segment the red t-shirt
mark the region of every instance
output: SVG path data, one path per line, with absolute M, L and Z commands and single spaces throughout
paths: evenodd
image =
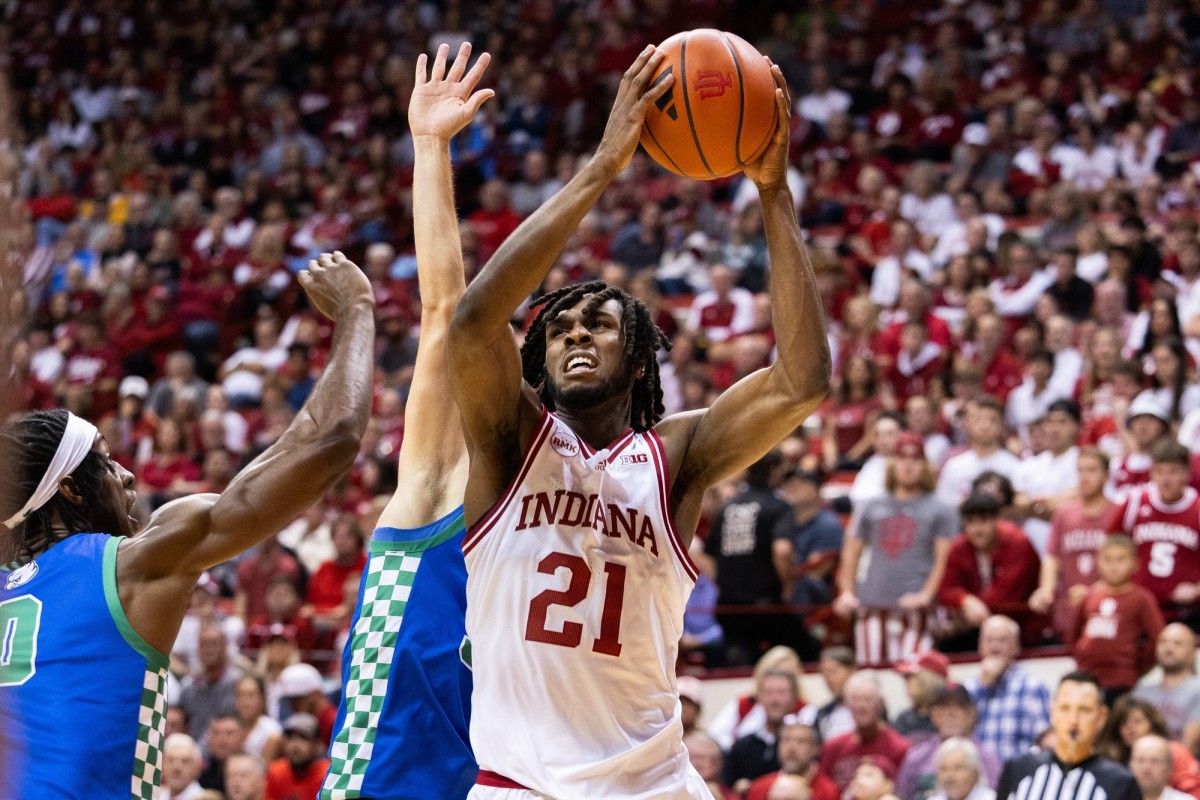
M 891 727 L 884 725 L 871 739 L 863 740 L 857 730 L 832 738 L 825 744 L 820 760 L 820 771 L 833 782 L 838 792 L 844 792 L 851 782 L 864 757 L 879 756 L 889 759 L 898 767 L 902 762 L 909 748 L 909 742 Z
M 1132 453 L 1117 461 L 1116 467 L 1112 472 L 1113 485 L 1117 488 L 1121 489 L 1142 487 L 1149 484 L 1152 461 L 1148 454 L 1140 453 Z
M 1187 487 L 1182 498 L 1171 505 L 1162 501 L 1155 486 L 1151 484 L 1144 488 L 1134 489 L 1116 510 L 1110 526 L 1111 531 L 1129 533 L 1137 547 L 1139 565 L 1133 581 L 1150 591 L 1160 603 L 1170 603 L 1172 593 L 1180 583 L 1200 583 L 1200 496 L 1194 488 Z
M 151 489 L 159 491 L 168 490 L 177 477 L 189 481 L 195 481 L 200 479 L 202 472 L 200 466 L 196 464 L 185 454 L 179 454 L 169 461 L 163 463 L 153 460 L 146 463 L 140 471 L 139 477 L 142 483 Z
M 262 556 L 257 553 L 245 559 L 237 568 L 237 587 L 246 597 L 245 617 L 249 619 L 268 616 L 266 604 L 266 596 L 271 580 L 280 575 L 290 578 L 294 585 L 299 585 L 300 569 L 295 559 L 284 551 L 278 551 L 272 555 L 269 562 L 264 561 Z
M 361 574 L 367 562 L 366 554 L 360 554 L 357 560 L 349 566 L 340 566 L 334 561 L 323 562 L 311 578 L 308 585 L 308 602 L 313 605 L 317 612 L 324 612 L 341 604 L 344 599 L 344 586 L 349 576 Z
M 1054 514 L 1051 521 L 1052 528 L 1047 546 L 1047 553 L 1059 559 L 1059 580 L 1056 592 L 1055 613 L 1055 628 L 1062 633 L 1067 630 L 1073 614 L 1065 599 L 1067 592 L 1073 587 L 1079 585 L 1089 585 L 1097 579 L 1096 566 L 1096 554 L 1110 528 L 1114 508 L 1110 503 L 1097 515 L 1086 515 L 1081 499 L 1074 499 L 1061 506 Z
M 951 544 L 946 568 L 938 594 L 938 603 L 958 609 L 967 595 L 974 595 L 995 612 L 1011 615 L 1027 608 L 1028 599 L 1037 587 L 1040 570 L 1040 557 L 1022 530 L 1011 522 L 998 520 L 994 550 L 991 554 L 990 576 L 982 573 L 975 549 L 962 533 Z
M 840 795 L 836 786 L 828 777 L 818 771 L 809 781 L 809 787 L 811 800 L 839 800 Z M 760 777 L 754 781 L 745 796 L 745 800 L 767 800 L 769 792 L 781 773 L 777 771 Z
M 1128 688 L 1134 685 L 1146 667 L 1152 664 L 1155 641 L 1164 624 L 1163 616 L 1153 595 L 1141 586 L 1131 585 L 1127 591 L 1114 592 L 1107 585 L 1101 584 L 1090 591 L 1076 612 L 1073 624 L 1067 631 L 1067 642 L 1072 648 L 1078 667 L 1096 675 L 1105 688 Z
M 286 758 L 281 758 L 274 761 L 269 765 L 265 791 L 265 800 L 311 800 L 319 794 L 330 763 L 328 759 L 321 758 L 312 763 L 301 774 L 296 774 Z

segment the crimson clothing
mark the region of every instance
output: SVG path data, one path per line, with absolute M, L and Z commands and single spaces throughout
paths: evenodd
M 840 404 L 833 400 L 827 401 L 822 413 L 831 416 L 834 427 L 834 434 L 839 455 L 844 455 L 861 440 L 865 433 L 868 420 L 874 414 L 882 410 L 882 403 L 877 395 L 864 401 Z
M 891 385 L 898 406 L 902 407 L 912 396 L 924 396 L 928 394 L 930 385 L 945 369 L 945 361 L 941 354 L 943 350 L 932 343 L 927 343 L 920 353 L 914 358 L 903 352 L 898 355 L 896 359 L 884 373 L 885 380 Z
M 186 454 L 180 454 L 165 463 L 160 463 L 156 458 L 149 461 L 140 469 L 139 478 L 144 485 L 156 492 L 167 491 L 177 478 L 181 478 L 187 481 L 198 481 L 202 475 L 201 467 L 193 462 Z
M 277 548 L 266 560 L 257 552 L 244 560 L 237 567 L 237 587 L 246 597 L 245 617 L 249 619 L 268 616 L 266 604 L 266 596 L 271 580 L 280 575 L 286 576 L 292 580 L 293 585 L 299 586 L 300 572 L 299 566 L 294 557 Z
M 817 772 L 809 780 L 809 787 L 811 800 L 839 800 L 840 796 L 836 785 L 823 773 Z M 769 792 L 781 773 L 776 771 L 757 778 L 746 792 L 745 800 L 767 800 Z
M 1119 489 L 1131 489 L 1145 486 L 1150 483 L 1150 471 L 1152 464 L 1152 459 L 1148 454 L 1140 453 L 1132 453 L 1116 461 L 1116 467 L 1111 472 L 1111 479 L 1114 486 Z
M 868 739 L 863 740 L 857 730 L 831 739 L 825 743 L 820 760 L 820 771 L 834 783 L 839 794 L 845 791 L 865 757 L 880 756 L 891 760 L 898 770 L 910 746 L 905 738 L 889 726 L 884 725 Z
M 939 604 L 959 609 L 968 595 L 974 595 L 995 612 L 1011 615 L 1015 612 L 1028 611 L 1027 600 L 1037 587 L 1040 570 L 1040 559 L 1036 551 L 1020 528 L 1005 520 L 998 520 L 995 543 L 989 559 L 990 565 L 982 572 L 977 552 L 962 533 L 951 544 L 946 568 L 937 597 Z
M 1115 689 L 1132 687 L 1145 669 L 1153 663 L 1153 650 L 1157 636 L 1164 625 L 1163 616 L 1153 595 L 1141 586 L 1131 585 L 1125 591 L 1115 592 L 1106 584 L 1099 584 L 1089 592 L 1077 611 L 1072 625 L 1066 632 L 1067 644 L 1072 647 L 1078 667 L 1096 675 L 1104 687 Z
M 1151 484 L 1144 488 L 1134 489 L 1117 509 L 1109 530 L 1130 534 L 1137 547 L 1139 565 L 1133 581 L 1150 591 L 1160 603 L 1170 603 L 1172 594 L 1179 584 L 1200 582 L 1200 496 L 1194 488 L 1187 487 L 1182 498 L 1173 504 L 1163 503 L 1155 485 Z
M 1079 585 L 1089 585 L 1097 580 L 1096 563 L 1097 552 L 1110 528 L 1113 515 L 1113 506 L 1107 502 L 1103 511 L 1095 515 L 1086 515 L 1081 499 L 1074 499 L 1064 504 L 1054 512 L 1051 522 L 1051 531 L 1047 546 L 1047 554 L 1059 559 L 1059 580 L 1056 588 L 1055 613 L 1055 629 L 1061 632 L 1066 632 L 1072 620 L 1073 610 L 1066 602 L 1066 595 L 1072 587 Z
M 501 210 L 492 212 L 481 209 L 470 215 L 468 221 L 476 233 L 478 240 L 478 256 L 480 263 L 485 262 L 520 224 L 521 218 L 509 209 L 505 208 Z
M 951 351 L 952 335 L 948 324 L 944 320 L 928 311 L 922 321 L 926 329 L 928 341 L 942 348 L 943 352 Z M 882 352 L 895 356 L 899 354 L 900 348 L 900 338 L 902 329 L 907 320 L 906 314 L 904 319 L 892 322 L 884 332 L 881 338 Z
M 268 769 L 264 800 L 311 800 L 319 795 L 326 772 L 330 763 L 328 759 L 322 758 L 316 760 L 300 773 L 296 773 L 286 758 L 279 758 L 271 763 Z
M 317 645 L 317 635 L 309 619 L 295 616 L 287 620 L 273 620 L 267 616 L 252 618 L 247 626 L 245 648 L 252 651 L 258 650 L 266 644 L 273 633 L 279 633 L 294 642 L 303 654 L 309 653 Z
M 308 601 L 318 613 L 327 611 L 341 604 L 345 598 L 344 587 L 347 580 L 351 575 L 361 575 L 366 565 L 367 559 L 365 554 L 361 553 L 351 565 L 343 567 L 332 561 L 324 562 L 311 577 L 308 586 Z
M 983 370 L 983 386 L 984 392 L 997 398 L 1002 402 L 1006 401 L 1009 393 L 1023 382 L 1023 370 L 1019 361 L 1005 350 L 1000 350 L 988 365 L 980 365 Z

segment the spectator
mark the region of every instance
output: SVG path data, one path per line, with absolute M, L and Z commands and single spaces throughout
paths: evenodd
M 1068 398 L 1068 394 L 1061 385 L 1051 383 L 1055 361 L 1054 354 L 1048 350 L 1038 348 L 1025 360 L 1025 373 L 1022 383 L 1009 394 L 1006 403 L 1006 420 L 1008 427 L 1016 430 L 1024 446 L 1028 446 L 1030 437 L 1029 426 L 1045 417 L 1052 404 Z
M 326 749 L 320 743 L 319 725 L 316 717 L 307 713 L 299 712 L 291 715 L 283 725 L 284 744 L 283 757 L 269 762 L 266 779 L 265 800 L 298 800 L 319 795 L 330 761 L 322 755 Z
M 868 441 L 873 452 L 861 466 L 849 490 L 849 496 L 852 506 L 861 506 L 871 500 L 887 496 L 886 483 L 887 468 L 893 457 L 902 429 L 901 420 L 898 415 L 891 412 L 881 412 L 874 421 L 863 438 Z
M 1142 488 L 1150 483 L 1152 466 L 1151 450 L 1157 442 L 1167 435 L 1171 428 L 1167 410 L 1151 395 L 1138 395 L 1129 405 L 1125 415 L 1125 426 L 1129 432 L 1128 449 L 1116 463 L 1111 471 L 1111 482 L 1116 494 L 1122 499 L 1133 490 Z
M 1029 600 L 1031 610 L 1043 614 L 1054 609 L 1054 629 L 1060 633 L 1066 632 L 1077 607 L 1095 578 L 1096 559 L 1106 531 L 1110 528 L 1113 504 L 1103 495 L 1110 461 L 1100 450 L 1090 447 L 1080 451 L 1077 461 L 1078 497 L 1066 501 L 1053 512 L 1047 552 L 1043 558 L 1038 588 Z
M 1015 621 L 1005 616 L 995 615 L 987 619 L 980 628 L 979 644 L 980 666 L 978 675 L 964 684 L 979 712 L 975 738 L 1005 762 L 1028 751 L 1049 724 L 1049 691 L 1042 681 L 1015 663 L 1020 647 L 1021 628 Z
M 892 223 L 891 232 L 890 253 L 877 263 L 872 274 L 870 297 L 871 301 L 882 308 L 891 308 L 897 305 L 900 296 L 901 280 L 906 274 L 914 273 L 924 282 L 928 282 L 934 271 L 933 261 L 919 248 L 916 228 L 909 220 L 901 219 Z
M 171 654 L 174 663 L 172 670 L 184 674 L 200 670 L 199 652 L 200 634 L 204 628 L 215 625 L 224 632 L 227 644 L 227 661 L 234 662 L 238 658 L 240 646 L 245 637 L 245 623 L 239 616 L 225 613 L 218 603 L 220 586 L 210 573 L 206 572 L 201 575 L 192 591 L 192 597 Z
M 611 258 L 636 272 L 658 264 L 666 245 L 662 208 L 657 203 L 647 202 L 642 205 L 636 221 L 629 223 L 619 230 L 613 240 L 611 248 Z M 681 284 L 663 287 L 666 294 L 678 294 L 697 287 Z
M 324 694 L 322 677 L 316 668 L 306 663 L 298 663 L 285 668 L 279 678 L 279 694 L 281 699 L 289 702 L 291 713 L 304 713 L 312 716 L 318 721 L 320 738 L 323 748 L 328 748 L 337 714 L 337 709 Z
M 167 800 L 195 800 L 204 790 L 198 781 L 203 765 L 200 749 L 193 738 L 183 733 L 175 733 L 166 737 L 163 746 L 163 763 L 162 784 L 166 791 Z
M 744 489 L 716 512 L 712 528 L 705 545 L 706 553 L 715 559 L 720 588 L 719 604 L 723 606 L 773 606 L 788 600 L 783 595 L 784 582 L 790 582 L 790 572 L 780 573 L 773 559 L 773 544 L 778 523 L 792 511 L 773 491 L 782 459 L 776 449 L 746 470 Z M 789 646 L 811 661 L 820 649 L 797 616 L 780 612 L 750 613 L 718 613 L 718 619 L 725 634 L 730 663 L 746 664 L 756 659 L 762 641 Z
M 776 646 L 763 655 L 755 666 L 753 674 L 755 693 L 733 699 L 717 713 L 711 722 L 707 732 L 721 747 L 723 751 L 728 751 L 738 739 L 764 729 L 767 723 L 766 710 L 758 699 L 762 691 L 762 685 L 766 675 L 773 672 L 788 672 L 795 675 L 798 682 L 803 670 L 800 660 L 795 652 L 785 646 Z M 798 698 L 793 713 L 802 710 L 802 700 Z
M 857 673 L 848 680 L 845 689 L 845 701 L 854 719 L 856 730 L 825 742 L 820 761 L 820 770 L 834 782 L 840 792 L 844 793 L 854 779 L 856 771 L 865 758 L 881 757 L 894 765 L 902 762 L 909 748 L 908 742 L 884 721 L 884 703 L 878 682 L 874 677 L 865 673 Z
M 786 717 L 793 712 L 800 698 L 798 681 L 794 672 L 768 672 L 762 679 L 757 699 L 765 714 L 765 723 L 760 730 L 747 734 L 736 740 L 730 749 L 723 773 L 723 782 L 740 795 L 744 794 L 755 779 L 780 769 L 777 748 L 781 727 Z
M 198 653 L 199 668 L 185 680 L 179 702 L 190 720 L 190 731 L 193 738 L 203 741 L 202 737 L 209 731 L 210 721 L 220 716 L 236 714 L 236 686 L 241 674 L 228 661 L 227 641 L 224 631 L 214 623 L 200 629 Z
M 1082 415 L 1079 407 L 1073 400 L 1061 399 L 1051 404 L 1041 418 L 1045 447 L 1042 452 L 1024 458 L 1012 475 L 1013 487 L 1018 493 L 1015 499 L 1016 517 L 1025 519 L 1023 527 L 1026 535 L 1040 554 L 1045 554 L 1051 530 L 1050 518 L 1060 506 L 1078 494 L 1078 463 L 1079 450 L 1076 445 Z
M 1138 740 L 1147 735 L 1166 737 L 1167 733 L 1165 721 L 1153 706 L 1126 694 L 1115 702 L 1098 742 L 1098 748 L 1108 757 L 1121 763 L 1129 763 L 1132 750 Z M 1171 741 L 1169 746 L 1173 764 L 1168 783 L 1174 788 L 1192 795 L 1200 789 L 1200 768 L 1194 755 L 1178 741 Z
M 845 616 L 858 609 L 856 628 L 860 663 L 873 664 L 906 659 L 932 645 L 930 612 L 942 577 L 957 522 L 956 514 L 933 495 L 933 469 L 923 455 L 923 443 L 919 435 L 908 433 L 898 438 L 894 457 L 888 462 L 885 497 L 872 500 L 857 510 L 843 547 L 838 582 L 839 593 L 833 609 Z M 859 564 L 865 550 L 870 557 L 865 573 L 859 577 Z M 884 633 L 898 624 L 907 634 L 900 636 Z
M 1107 537 L 1098 554 L 1099 581 L 1091 587 L 1077 608 L 1075 618 L 1065 637 L 1079 667 L 1096 675 L 1105 691 L 1106 703 L 1129 691 L 1152 662 L 1151 649 L 1164 624 L 1154 596 L 1131 581 L 1137 568 L 1136 548 L 1132 540 L 1122 534 Z
M 996 793 L 988 785 L 996 779 L 985 774 L 982 755 L 976 744 L 967 738 L 955 737 L 940 743 L 935 754 L 936 776 L 936 791 L 930 796 L 935 800 L 995 800 Z
M 261 679 L 252 675 L 247 675 L 238 681 L 236 688 L 236 711 L 247 733 L 244 748 L 248 754 L 259 758 L 268 764 L 281 755 L 283 748 L 282 730 L 278 722 L 267 715 L 265 688 Z
M 703 685 L 699 679 L 690 675 L 680 675 L 677 680 L 681 703 L 681 720 L 685 737 L 698 730 L 698 724 L 703 702 Z
M 822 650 L 818 668 L 831 696 L 830 700 L 820 707 L 810 704 L 801 709 L 797 715 L 800 723 L 813 727 L 822 742 L 852 731 L 855 726 L 853 717 L 844 702 L 844 690 L 846 682 L 855 672 L 857 666 L 853 650 L 848 647 L 837 645 Z
M 702 335 L 704 341 L 711 343 L 725 342 L 736 335 L 746 333 L 755 328 L 754 296 L 747 290 L 736 286 L 736 273 L 724 264 L 713 264 L 708 269 L 710 289 L 698 295 L 692 303 L 687 320 L 687 328 L 694 333 Z
M 161 418 L 169 415 L 177 395 L 187 395 L 197 402 L 204 397 L 207 390 L 207 383 L 196 375 L 195 357 L 185 351 L 174 351 L 166 357 L 163 369 L 163 376 L 151 386 L 146 402 L 146 407 L 156 416 Z
M 812 727 L 788 718 L 783 722 L 778 735 L 777 753 L 780 764 L 779 770 L 757 778 L 745 793 L 745 800 L 768 800 L 772 787 L 784 776 L 797 776 L 806 782 L 810 800 L 837 800 L 838 796 L 836 787 L 829 778 L 819 771 L 820 740 L 816 731 Z
M 715 787 L 714 796 L 719 800 L 738 800 L 738 796 L 720 781 L 724 766 L 724 757 L 721 749 L 715 740 L 702 732 L 694 732 L 684 738 L 684 745 L 687 751 L 691 765 L 711 789 Z
M 294 586 L 300 582 L 300 568 L 295 559 L 280 546 L 276 537 L 270 537 L 258 545 L 252 553 L 237 565 L 237 592 L 235 596 L 235 603 L 239 618 L 250 619 L 268 616 L 267 595 L 271 583 L 276 577 L 283 576 L 291 580 Z
M 976 748 L 972 759 L 976 773 L 969 786 L 981 785 L 986 786 L 993 785 L 1000 775 L 1001 763 L 994 753 L 972 738 L 978 716 L 970 696 L 962 686 L 950 684 L 939 690 L 929 711 L 937 735 L 922 738 L 913 744 L 899 768 L 895 789 L 901 800 L 925 800 L 946 789 L 940 782 L 942 770 L 938 760 L 944 744 L 951 741 L 969 741 Z
M 928 397 L 921 395 L 913 395 L 905 404 L 905 421 L 907 429 L 921 436 L 924 441 L 924 451 L 930 464 L 937 468 L 943 463 L 952 445 L 946 434 L 936 428 L 936 406 Z
M 1133 745 L 1129 763 L 1130 769 L 1139 787 L 1143 800 L 1187 800 L 1191 795 L 1171 787 L 1169 783 L 1174 766 L 1173 761 L 1173 751 L 1168 740 L 1160 736 L 1151 734 L 1140 737 Z
M 852 352 L 842 360 L 834 395 L 823 404 L 821 419 L 823 464 L 827 470 L 862 470 L 873 476 L 869 483 L 864 477 L 864 487 L 875 487 L 876 482 L 882 485 L 883 458 L 875 460 L 868 471 L 869 453 L 888 455 L 890 450 L 885 440 L 899 431 L 899 421 L 892 416 L 890 425 L 884 425 L 886 430 L 880 430 L 882 404 L 877 366 L 871 357 Z M 852 489 L 851 496 L 866 499 L 861 490 L 857 495 Z
M 948 458 L 942 467 L 937 484 L 937 497 L 944 503 L 956 507 L 967 497 L 971 484 L 980 473 L 989 470 L 997 472 L 1011 479 L 1020 461 L 1009 452 L 1001 448 L 1003 429 L 1003 406 L 995 398 L 985 395 L 967 405 L 965 417 L 965 429 L 968 441 L 966 450 Z
M 225 792 L 226 800 L 265 800 L 266 768 L 261 760 L 246 754 L 238 753 L 230 756 L 226 765 L 225 776 Z
M 697 566 L 697 579 L 685 607 L 684 616 L 684 632 L 680 640 L 680 649 L 686 659 L 697 653 L 701 654 L 706 667 L 718 668 L 725 666 L 725 645 L 724 632 L 715 614 L 720 591 L 715 580 L 715 568 L 713 560 L 704 554 L 704 544 L 697 536 L 689 547 L 689 552 Z
M 1195 674 L 1196 647 L 1194 631 L 1181 623 L 1172 623 L 1165 626 L 1158 636 L 1155 648 L 1155 664 L 1161 671 L 1161 677 L 1155 681 L 1145 680 L 1133 690 L 1133 696 L 1154 706 L 1164 719 L 1170 739 L 1180 742 L 1191 752 L 1195 752 L 1200 741 L 1200 679 Z
M 953 643 L 943 642 L 944 647 L 956 646 L 965 649 L 973 643 L 983 622 L 994 613 L 1008 613 L 1028 622 L 1023 631 L 1027 637 L 1035 639 L 1040 635 L 1037 620 L 1030 618 L 1028 600 L 1037 584 L 1041 562 L 1034 548 L 1018 527 L 999 519 L 1000 505 L 992 496 L 975 493 L 959 507 L 964 532 L 951 544 L 944 576 L 937 594 L 939 603 L 957 611 L 953 621 L 957 635 Z
M 539 150 L 531 150 L 524 155 L 520 180 L 510 187 L 509 194 L 513 211 L 520 217 L 526 217 L 546 202 L 563 187 L 563 183 L 549 173 L 549 161 L 545 153 Z
M 1153 369 L 1149 374 L 1152 387 L 1148 389 L 1141 395 L 1153 397 L 1169 413 L 1171 422 L 1176 423 L 1193 410 L 1200 407 L 1200 387 L 1194 380 L 1188 362 L 1188 353 L 1178 338 L 1166 338 L 1154 345 L 1150 352 Z
M 231 406 L 238 408 L 256 407 L 261 403 L 265 376 L 278 371 L 287 361 L 287 351 L 279 342 L 279 324 L 274 316 L 268 314 L 259 318 L 254 325 L 252 346 L 241 348 L 222 364 L 218 376 Z
M 206 763 L 198 780 L 202 787 L 228 794 L 226 783 L 226 768 L 230 760 L 238 754 L 243 754 L 246 731 L 236 713 L 220 713 L 210 719 L 205 736 Z
M 792 507 L 792 513 L 781 518 L 776 528 L 773 550 L 778 572 L 792 577 L 785 583 L 784 594 L 793 603 L 812 606 L 829 604 L 832 599 L 832 579 L 842 547 L 843 533 L 842 523 L 825 505 L 821 494 L 822 480 L 819 474 L 791 468 L 785 473 L 778 490 L 780 497 Z
M 875 755 L 864 758 L 856 770 L 852 781 L 845 795 L 848 800 L 898 800 L 893 793 L 896 770 L 895 762 L 884 756 Z
M 350 514 L 343 514 L 336 519 L 332 527 L 331 538 L 335 553 L 332 559 L 323 563 L 309 579 L 307 601 L 317 618 L 315 622 L 319 626 L 323 625 L 323 618 L 338 618 L 346 611 L 342 607 L 344 596 L 343 588 L 349 576 L 361 574 L 366 564 L 363 533 L 356 518 Z
M 932 649 L 915 654 L 906 661 L 895 666 L 895 671 L 904 677 L 906 692 L 911 705 L 895 719 L 894 726 L 897 731 L 911 741 L 917 741 L 937 732 L 930 716 L 931 707 L 936 697 L 947 686 L 949 663 L 944 655 Z

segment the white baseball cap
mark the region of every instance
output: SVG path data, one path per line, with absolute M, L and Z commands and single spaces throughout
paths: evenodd
M 990 135 L 987 126 L 982 123 L 970 123 L 963 128 L 962 141 L 967 144 L 984 147 L 988 145 L 990 141 Z
M 310 694 L 315 691 L 321 691 L 323 684 L 319 671 L 313 665 L 302 663 L 297 663 L 285 668 L 280 675 L 278 684 L 281 697 L 290 698 L 302 697 Z

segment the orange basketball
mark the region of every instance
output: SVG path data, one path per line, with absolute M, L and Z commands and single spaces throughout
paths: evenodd
M 762 155 L 776 129 L 777 110 L 774 97 L 775 85 L 769 65 L 755 48 L 737 35 L 712 29 L 699 29 L 673 35 L 658 46 L 667 55 L 654 77 L 655 82 L 670 71 L 676 77 L 673 86 L 649 109 L 640 139 L 643 148 L 661 165 L 674 173 L 700 179 L 711 179 L 732 175 Z

